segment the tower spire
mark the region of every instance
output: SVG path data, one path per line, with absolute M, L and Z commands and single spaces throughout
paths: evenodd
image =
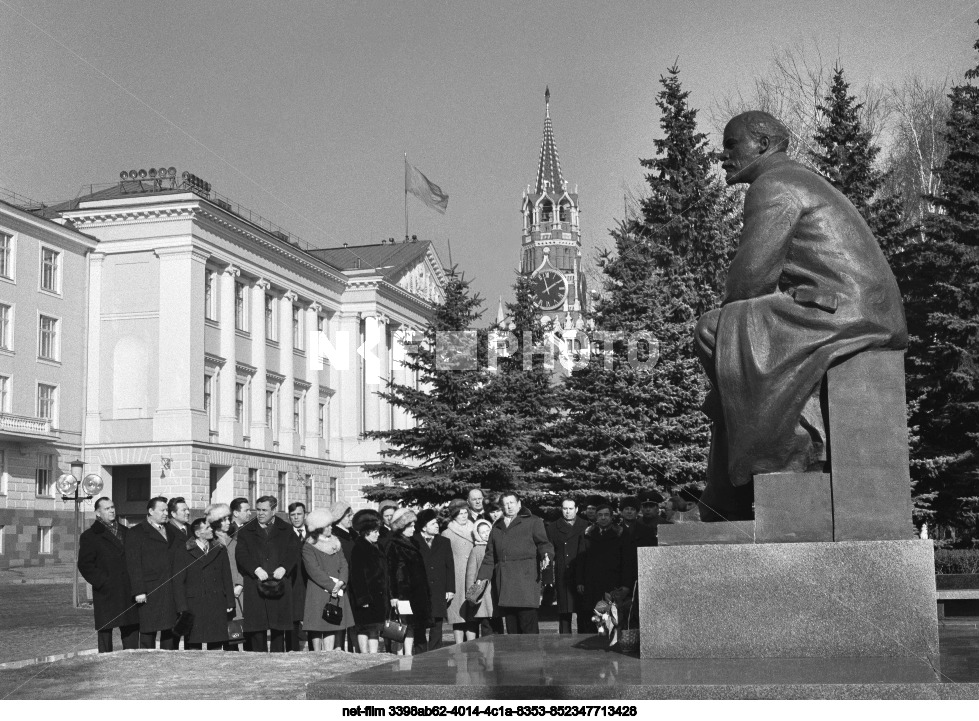
M 545 94 L 545 116 L 543 136 L 536 185 L 536 193 L 544 192 L 559 193 L 564 190 L 564 182 L 561 171 L 560 164 L 555 144 L 552 124 L 549 113 L 550 91 L 546 85 Z

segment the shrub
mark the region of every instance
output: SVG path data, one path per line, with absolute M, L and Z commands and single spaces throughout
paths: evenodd
M 935 549 L 935 564 L 936 574 L 979 574 L 979 549 L 965 549 L 961 550 L 945 549 Z

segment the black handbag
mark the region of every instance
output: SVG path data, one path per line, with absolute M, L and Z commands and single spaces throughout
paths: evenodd
M 174 635 L 181 637 L 189 634 L 193 627 L 194 615 L 188 611 L 181 611 L 178 615 L 172 630 Z
M 285 585 L 283 580 L 277 580 L 270 577 L 265 580 L 258 583 L 257 590 L 260 597 L 267 599 L 277 599 L 282 597 L 285 592 Z
M 399 643 L 403 643 L 406 637 L 408 626 L 400 622 L 400 616 L 395 612 L 392 618 L 386 619 L 381 629 L 380 636 L 385 639 Z
M 233 619 L 228 621 L 227 626 L 228 641 L 234 643 L 241 643 L 244 639 L 244 634 L 242 620 Z
M 343 611 L 337 600 L 331 599 L 324 607 L 322 615 L 323 620 L 332 625 L 338 625 L 342 622 L 343 616 Z

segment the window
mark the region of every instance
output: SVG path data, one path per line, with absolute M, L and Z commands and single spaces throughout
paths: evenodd
M 216 302 L 214 290 L 214 286 L 215 272 L 209 269 L 205 269 L 205 318 L 209 320 L 216 320 Z
M 313 479 L 310 474 L 306 474 L 305 479 L 305 503 L 306 511 L 309 512 L 313 510 L 314 486 Z
M 0 496 L 3 496 L 7 495 L 8 489 L 8 476 L 6 468 L 6 461 L 5 450 L 0 449 Z
M 254 468 L 248 468 L 248 499 L 251 506 L 255 505 L 256 498 L 258 497 L 258 470 Z
M 317 332 L 322 334 L 325 330 L 325 320 L 323 316 L 317 315 Z
M 303 335 L 304 331 L 302 317 L 303 313 L 302 309 L 293 304 L 292 309 L 293 343 L 294 348 L 300 350 L 304 349 Z
M 53 292 L 60 292 L 60 253 L 54 250 L 42 247 L 41 252 L 41 273 L 40 277 L 42 289 Z
M 324 403 L 319 403 L 318 412 L 318 434 L 320 438 L 325 438 L 326 406 Z
M 41 554 L 51 554 L 51 527 L 42 527 L 38 526 L 37 531 L 38 552 Z
M 265 420 L 267 428 L 274 428 L 274 420 L 275 392 L 272 390 L 266 390 L 266 397 Z
M 11 398 L 10 377 L 0 375 L 0 412 L 5 413 L 10 413 Z
M 54 495 L 54 477 L 53 468 L 55 463 L 53 454 L 42 453 L 38 455 L 38 463 L 36 471 L 36 496 L 50 497 Z
M 328 482 L 328 493 L 329 503 L 331 506 L 337 502 L 337 477 L 329 477 Z
M 288 504 L 287 497 L 287 472 L 278 472 L 277 496 L 279 508 L 286 509 Z
M 247 306 L 246 299 L 246 287 L 244 283 L 236 281 L 235 284 L 235 328 L 238 330 L 247 331 L 247 321 L 246 310 Z
M 54 425 L 56 416 L 56 395 L 57 387 L 45 384 L 39 383 L 37 387 L 37 417 L 51 421 Z
M 57 332 L 58 324 L 58 320 L 47 316 L 41 315 L 39 318 L 39 327 L 38 356 L 43 359 L 52 360 L 59 360 L 58 336 Z
M 236 382 L 235 389 L 235 414 L 236 422 L 240 423 L 244 423 L 245 383 Z
M 12 326 L 13 310 L 11 306 L 4 304 L 0 304 L 0 349 L 8 350 L 12 350 Z
M 5 526 L 0 525 L 0 555 L 4 554 L 4 546 Z
M 13 279 L 14 273 L 13 242 L 13 237 L 7 233 L 0 232 L 0 276 L 9 279 Z
M 303 400 L 301 396 L 294 397 L 293 412 L 293 429 L 296 433 L 301 435 L 302 431 L 302 422 Z
M 209 429 L 213 429 L 214 426 L 212 418 L 212 392 L 213 376 L 205 374 L 204 381 L 204 410 L 207 416 L 208 420 Z
M 265 296 L 265 334 L 267 340 L 275 340 L 274 303 L 274 299 L 271 295 L 267 294 Z

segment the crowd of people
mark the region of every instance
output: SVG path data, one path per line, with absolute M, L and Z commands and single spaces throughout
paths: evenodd
M 664 513 L 665 498 L 654 491 L 620 501 L 618 511 L 602 497 L 585 498 L 581 512 L 574 497 L 562 498 L 559 517 L 547 524 L 527 508 L 515 492 L 489 498 L 478 488 L 440 508 L 406 508 L 393 501 L 382 501 L 378 509 L 354 510 L 344 501 L 308 512 L 304 503 L 294 502 L 280 515 L 273 495 L 256 499 L 254 510 L 244 497 L 206 507 L 203 517 L 193 520 L 185 498 L 151 498 L 144 521 L 130 528 L 117 521 L 113 501 L 105 496 L 95 502 L 96 521 L 81 537 L 78 568 L 92 588 L 99 652 L 113 651 L 112 630 L 119 627 L 123 649 L 158 647 L 263 652 L 342 649 L 363 653 L 391 652 L 410 655 L 441 647 L 446 624 L 450 625 L 456 643 L 495 633 L 539 633 L 538 612 L 542 602 L 557 605 L 560 633 L 572 633 L 572 616 L 577 616 L 577 633 L 595 633 L 590 611 L 608 590 L 635 585 L 638 547 L 656 545 L 658 524 L 671 521 Z M 382 628 L 392 619 L 407 628 L 402 642 L 383 639 Z

